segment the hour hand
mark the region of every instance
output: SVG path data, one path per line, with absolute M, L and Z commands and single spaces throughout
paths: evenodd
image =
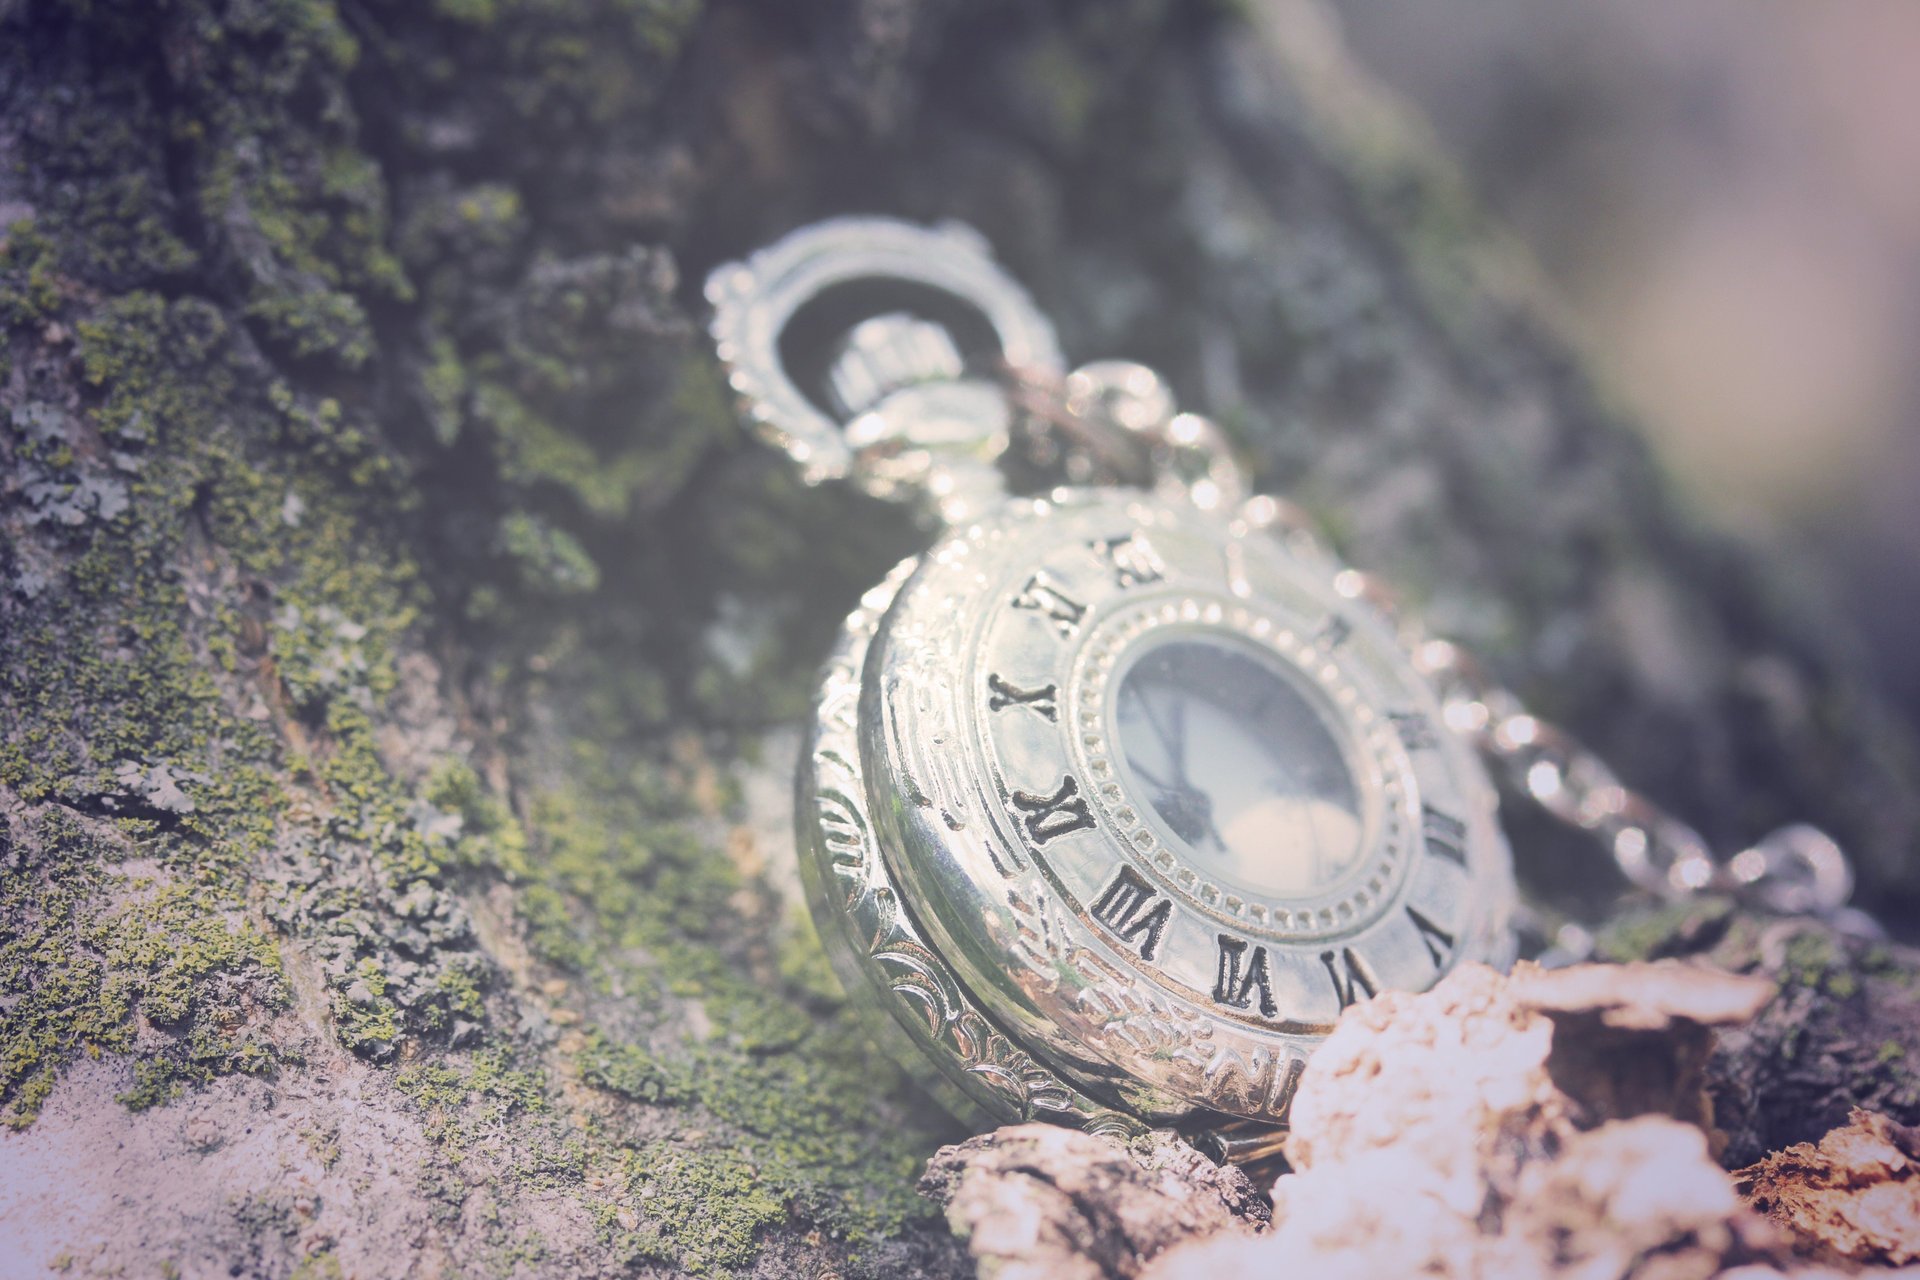
M 1159 793 L 1155 806 L 1168 824 L 1183 841 L 1196 848 L 1209 841 L 1224 854 L 1228 850 L 1214 820 L 1212 799 L 1204 791 L 1190 785 L 1162 786 L 1154 784 Z
M 1163 716 L 1155 704 L 1155 699 L 1143 692 L 1140 698 L 1140 704 L 1152 730 L 1166 752 L 1173 772 L 1174 783 L 1180 788 L 1191 788 L 1184 761 L 1185 743 L 1185 699 L 1175 694 L 1171 714 Z M 1161 690 L 1161 695 L 1166 697 L 1166 690 Z

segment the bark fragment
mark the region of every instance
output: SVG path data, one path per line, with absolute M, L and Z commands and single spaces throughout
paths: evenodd
M 1708 1278 L 1771 1275 L 1794 1259 L 1784 1236 L 1746 1206 L 1711 1151 L 1705 1121 L 1703 1082 L 1714 1027 L 1751 1021 L 1773 995 L 1772 983 L 1691 964 L 1659 962 L 1547 972 L 1524 964 L 1510 979 L 1482 966 L 1464 966 L 1427 994 L 1386 993 L 1349 1011 L 1310 1063 L 1295 1103 L 1287 1154 L 1295 1170 L 1273 1184 L 1271 1227 L 1229 1170 L 1208 1170 L 1172 1137 L 1131 1153 L 1094 1139 L 1033 1126 L 1010 1128 L 942 1151 L 921 1184 L 923 1192 L 942 1200 L 986 1277 L 1069 1276 L 1197 1280 L 1285 1273 L 1325 1277 L 1389 1275 Z M 1909 1155 L 1883 1129 L 1870 1149 L 1885 1168 L 1910 1172 Z
M 1855 1108 L 1848 1125 L 1831 1131 L 1816 1145 L 1802 1143 L 1773 1154 L 1735 1174 L 1737 1190 L 1754 1209 L 1793 1235 L 1797 1248 L 1825 1260 L 1903 1265 L 1920 1260 L 1920 1131 L 1879 1114 Z
M 920 1184 L 922 1193 L 945 1203 L 949 1225 L 966 1236 L 981 1277 L 991 1280 L 1122 1280 L 1139 1275 L 1156 1255 L 1174 1243 L 1202 1236 L 1239 1236 L 1264 1225 L 1267 1209 L 1252 1184 L 1238 1168 L 1215 1166 L 1172 1134 L 1155 1133 L 1127 1148 L 1101 1137 L 1042 1124 L 1011 1126 L 944 1149 L 933 1158 Z
M 1167 1260 L 1160 1278 L 1258 1272 L 1285 1263 L 1321 1274 L 1559 1275 L 1704 1277 L 1767 1254 L 1771 1237 L 1760 1222 L 1743 1211 L 1700 1130 L 1669 1117 L 1699 1112 L 1700 1080 L 1711 1047 L 1708 1025 L 1751 1018 L 1770 993 L 1769 984 L 1696 966 L 1662 963 L 1546 972 L 1523 964 L 1510 981 L 1484 967 L 1466 966 L 1425 995 L 1388 994 L 1348 1013 L 1308 1067 L 1295 1108 L 1288 1153 L 1297 1170 L 1274 1185 L 1275 1229 L 1256 1244 L 1229 1245 L 1227 1257 L 1205 1248 Z

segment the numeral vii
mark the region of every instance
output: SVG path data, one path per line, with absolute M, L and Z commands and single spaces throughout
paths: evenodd
M 1122 865 L 1117 876 L 1091 905 L 1091 914 L 1110 928 L 1120 940 L 1134 945 L 1142 959 L 1152 961 L 1173 908 L 1171 900 L 1158 895 L 1146 879 L 1131 867 Z
M 1321 959 L 1327 970 L 1342 1010 L 1357 1002 L 1357 992 L 1364 992 L 1368 998 L 1378 993 L 1378 983 L 1363 958 L 1350 948 L 1344 948 L 1337 954 L 1332 949 L 1321 953 Z
M 1011 601 L 1012 607 L 1037 611 L 1051 619 L 1063 636 L 1072 637 L 1087 612 L 1086 606 L 1068 596 L 1052 583 L 1045 570 L 1034 572 L 1022 589 Z
M 1266 948 L 1226 934 L 1220 934 L 1217 972 L 1213 995 L 1214 1001 L 1232 1008 L 1245 1009 L 1252 1007 L 1257 991 L 1259 1012 L 1266 1017 L 1275 1017 L 1278 1011 L 1272 992 L 1269 960 Z
M 1018 790 L 1012 791 L 1011 804 L 1025 815 L 1021 820 L 1029 835 L 1038 844 L 1043 845 L 1061 836 L 1095 827 L 1095 821 L 1084 798 L 1080 796 L 1077 780 L 1068 774 L 1053 793 L 1045 796 Z

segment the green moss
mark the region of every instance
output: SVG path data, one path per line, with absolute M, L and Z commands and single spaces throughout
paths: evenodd
M 542 795 L 533 809 L 534 869 L 571 905 L 575 948 L 568 955 L 597 986 L 622 989 L 631 1006 L 643 1010 L 692 1000 L 710 1025 L 703 1037 L 666 1036 L 667 1049 L 650 1050 L 632 1038 L 589 1030 L 574 1058 L 583 1082 L 648 1105 L 692 1108 L 682 1125 L 724 1131 L 736 1165 L 704 1170 L 723 1189 L 745 1196 L 735 1240 L 750 1239 L 762 1192 L 842 1234 L 858 1238 L 892 1231 L 928 1210 L 911 1192 L 912 1180 L 937 1138 L 922 1125 L 878 1120 L 900 1080 L 891 1066 L 873 1055 L 849 1011 L 817 984 L 790 984 L 779 975 L 782 967 L 816 975 L 822 962 L 808 934 L 785 936 L 779 957 L 742 955 L 737 949 L 779 925 L 777 915 L 742 930 L 740 898 L 751 891 L 728 864 L 663 816 L 658 777 L 617 767 L 608 753 L 582 751 L 575 771 L 576 789 Z M 674 1159 L 660 1173 L 668 1206 L 688 1167 Z M 631 1165 L 635 1187 L 648 1186 L 654 1150 Z M 663 1246 L 681 1238 L 669 1219 L 660 1229 Z M 717 1264 L 735 1255 L 724 1249 L 707 1260 Z
M 696 748 L 665 755 L 636 736 L 695 707 L 712 720 L 765 720 L 799 707 L 811 658 L 786 624 L 831 627 L 821 591 L 872 579 L 894 551 L 806 502 L 777 470 L 750 477 L 720 522 L 689 535 L 699 559 L 659 542 L 651 514 L 676 501 L 708 447 L 737 433 L 712 360 L 685 322 L 682 284 L 662 251 L 558 256 L 549 209 L 521 198 L 525 173 L 439 173 L 393 197 L 355 119 L 358 77 L 401 96 L 410 123 L 449 109 L 446 65 L 372 25 L 364 48 L 326 0 L 211 6 L 68 6 L 0 60 L 33 93 L 57 74 L 85 88 L 74 112 L 38 112 L 26 162 L 37 218 L 0 231 L 0 316 L 10 360 L 58 361 L 58 397 L 20 401 L 18 369 L 0 379 L 6 454 L 45 499 L 0 495 L 33 557 L 1 556 L 0 785 L 16 800 L 0 884 L 0 1100 L 13 1123 L 30 1121 L 65 1064 L 81 1053 L 129 1057 L 129 1105 L 150 1105 L 218 1072 L 274 1069 L 264 1028 L 287 1007 L 286 985 L 257 913 L 320 968 L 339 1041 L 380 1062 L 422 1110 L 439 1155 L 421 1177 L 439 1215 L 460 1222 L 470 1173 L 484 1168 L 495 1205 L 531 1193 L 595 1204 L 582 1170 L 614 1169 L 641 1226 L 603 1216 L 608 1242 L 702 1270 L 748 1266 L 767 1230 L 798 1220 L 858 1238 L 930 1212 L 910 1194 L 912 1172 L 940 1135 L 897 1100 L 895 1072 L 869 1058 L 808 934 L 716 847 L 731 784 Z M 593 5 L 530 0 L 446 0 L 435 37 L 494 68 L 484 96 L 451 104 L 488 130 L 490 155 L 531 156 L 569 173 L 658 94 L 701 6 L 670 0 Z M 538 702 L 541 728 L 508 751 L 520 812 L 465 759 L 420 757 L 412 714 L 451 686 L 484 751 L 502 745 L 492 725 Z M 508 990 L 470 920 L 508 901 L 538 969 L 576 979 L 547 1001 Z M 743 669 L 703 651 L 717 583 L 770 620 Z M 547 1243 L 494 1222 L 486 1240 L 499 1267 L 547 1256 Z M 264 1235 L 292 1230 L 285 1208 L 256 1200 L 236 1211 Z M 489 601 L 499 631 L 476 635 L 460 621 L 468 601 Z M 424 654 L 453 655 L 437 689 Z M 324 1250 L 303 1262 L 309 1275 L 338 1269 Z M 94 75 L 85 49 L 129 73 Z
M 1734 912 L 1733 904 L 1726 899 L 1710 898 L 1654 905 L 1641 910 L 1626 912 L 1609 920 L 1596 939 L 1596 952 L 1602 958 L 1614 961 L 1638 961 L 1672 953 L 1677 948 L 1682 950 L 1697 949 L 1699 944 L 1684 940 L 1716 938 Z
M 389 978 L 373 958 L 361 958 L 349 971 L 348 981 L 331 992 L 332 1011 L 341 1043 L 357 1053 L 382 1059 L 392 1053 L 401 1033 L 401 1012 L 397 1004 L 387 997 Z
M 492 868 L 516 881 L 528 875 L 527 838 L 523 827 L 502 799 L 487 789 L 470 766 L 461 761 L 449 761 L 430 782 L 427 793 L 429 802 L 457 813 L 462 824 L 455 855 L 463 865 Z
M 11 1123 L 30 1122 L 62 1065 L 80 1052 L 137 1054 L 127 1104 L 162 1103 L 183 1084 L 227 1071 L 267 1072 L 275 1062 L 261 1023 L 287 1001 L 273 947 L 245 917 L 241 869 L 274 838 L 274 740 L 260 723 L 233 714 L 217 676 L 234 662 L 237 616 L 226 602 L 196 604 L 179 566 L 198 519 L 217 529 L 264 504 L 233 427 L 236 384 L 224 318 L 206 302 L 135 292 L 105 301 L 72 327 L 87 400 L 81 416 L 49 404 L 18 406 L 1 422 L 12 461 L 47 493 L 85 495 L 27 512 L 42 566 L 12 581 L 0 613 L 9 659 L 0 669 L 0 784 L 28 806 L 13 839 L 32 870 L 8 879 L 0 918 L 9 942 L 4 981 L 18 993 L 6 1013 L 7 1064 L 1 1084 Z M 25 263 L 9 254 L 7 294 L 31 307 L 72 305 L 67 291 L 34 283 L 48 256 L 34 249 Z
M 153 108 L 148 85 L 132 67 L 96 66 L 72 95 L 36 110 L 14 98 L 15 118 L 23 124 L 19 172 L 31 179 L 30 193 L 42 226 L 61 229 L 51 249 L 49 266 L 64 275 L 125 287 L 177 276 L 197 266 L 198 256 L 175 229 L 177 211 L 162 160 L 162 118 Z M 8 39 L 15 59 L 56 58 L 61 55 L 31 39 Z M 48 23 L 45 36 L 57 41 Z
M 450 1067 L 433 1063 L 425 1063 L 405 1068 L 395 1074 L 394 1085 L 424 1107 L 451 1107 L 464 1103 L 468 1094 L 466 1075 Z
M 52 315 L 61 301 L 62 291 L 57 273 L 55 240 L 41 232 L 33 219 L 27 218 L 0 227 L 0 331 L 24 328 Z
M 786 1202 L 767 1186 L 751 1159 L 736 1150 L 691 1151 L 666 1142 L 639 1149 L 629 1157 L 628 1189 L 643 1209 L 644 1222 L 621 1243 L 637 1256 L 658 1258 L 682 1264 L 698 1276 L 749 1264 L 755 1256 L 758 1234 L 786 1218 Z
M 167 1101 L 182 1084 L 229 1072 L 266 1073 L 277 1064 L 263 1022 L 287 1000 L 276 951 L 246 920 L 207 908 L 199 893 L 185 885 L 126 874 L 122 860 L 140 851 L 144 824 L 122 824 L 123 835 L 110 838 L 67 810 L 48 806 L 34 811 L 14 833 L 13 866 L 0 879 L 0 1036 L 0 1099 L 6 1124 L 22 1128 L 36 1117 L 62 1065 L 76 1056 L 139 1052 L 134 1083 L 122 1100 L 137 1108 Z
M 456 1158 L 482 1133 L 493 1132 L 518 1116 L 541 1116 L 549 1110 L 545 1077 L 539 1070 L 514 1067 L 510 1052 L 502 1047 L 479 1051 L 464 1061 L 421 1062 L 400 1069 L 394 1076 L 394 1086 L 414 1100 L 426 1112 L 426 1132 Z M 537 1131 L 523 1131 L 516 1146 L 524 1152 L 545 1142 L 545 1135 Z M 561 1162 L 570 1169 L 578 1165 L 577 1158 Z
M 1785 980 L 1820 991 L 1839 999 L 1848 999 L 1859 992 L 1858 977 L 1835 952 L 1833 939 L 1821 931 L 1807 930 L 1794 933 L 1785 944 L 1782 973 Z
M 636 1101 L 651 1103 L 672 1103 L 686 1100 L 693 1091 L 685 1073 L 671 1069 L 636 1045 L 612 1043 L 596 1031 L 588 1037 L 586 1047 L 577 1055 L 576 1062 L 584 1082 Z
M 600 570 L 575 537 L 537 516 L 524 512 L 510 512 L 503 521 L 499 535 L 502 549 L 518 566 L 523 583 L 536 590 L 543 589 L 562 594 L 594 591 L 600 584 Z
M 345 1274 L 337 1257 L 330 1248 L 324 1248 L 300 1260 L 290 1274 L 288 1280 L 342 1280 Z

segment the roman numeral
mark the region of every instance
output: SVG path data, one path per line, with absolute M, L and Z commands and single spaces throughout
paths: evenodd
M 1258 1009 L 1262 1016 L 1272 1018 L 1279 1012 L 1272 993 L 1268 949 L 1223 933 L 1218 937 L 1219 955 L 1213 998 L 1219 1003 L 1236 1009 L 1246 1009 L 1252 1006 L 1256 987 L 1258 994 Z
M 1041 570 L 1034 573 L 1019 593 L 1014 596 L 1010 604 L 1016 608 L 1033 610 L 1044 614 L 1052 620 L 1063 636 L 1069 637 L 1074 634 L 1086 613 L 1086 606 L 1074 600 L 1054 586 L 1045 571 Z
M 1020 820 L 1036 844 L 1043 845 L 1061 836 L 1095 827 L 1095 821 L 1084 798 L 1080 797 L 1077 781 L 1068 774 L 1052 794 L 1044 796 L 1019 790 L 1012 792 L 1012 804 L 1026 816 Z
M 1340 647 L 1351 635 L 1352 625 L 1343 615 L 1331 614 L 1320 625 L 1311 637 L 1312 642 L 1320 648 L 1331 651 Z
M 1456 936 L 1443 929 L 1412 906 L 1407 906 L 1406 912 L 1422 939 L 1436 968 L 1444 969 L 1452 955 L 1456 942 Z
M 1423 835 L 1427 851 L 1452 861 L 1464 868 L 1466 864 L 1466 823 L 1429 806 L 1424 806 L 1422 820 Z
M 1134 944 L 1142 959 L 1152 961 L 1171 913 L 1172 900 L 1157 895 L 1148 881 L 1130 866 L 1122 865 L 1118 874 L 1091 906 L 1091 914 L 1110 928 L 1121 941 Z
M 1405 749 L 1410 752 L 1437 747 L 1439 740 L 1435 725 L 1425 713 L 1417 711 L 1389 712 L 1389 717 Z
M 988 710 L 998 711 L 1015 706 L 1025 706 L 1050 722 L 1057 721 L 1057 685 L 1050 683 L 1036 690 L 1023 689 L 1010 683 L 997 674 L 989 674 L 988 683 L 989 693 Z
M 1363 991 L 1368 998 L 1378 993 L 1378 982 L 1371 974 L 1364 960 L 1350 948 L 1342 948 L 1336 964 L 1336 953 L 1330 950 L 1321 953 L 1321 959 L 1327 970 L 1342 1010 L 1356 1003 L 1357 993 Z
M 1113 573 L 1118 587 L 1125 588 L 1161 581 L 1165 576 L 1165 565 L 1149 542 L 1136 531 L 1123 536 L 1097 540 L 1088 545 Z

